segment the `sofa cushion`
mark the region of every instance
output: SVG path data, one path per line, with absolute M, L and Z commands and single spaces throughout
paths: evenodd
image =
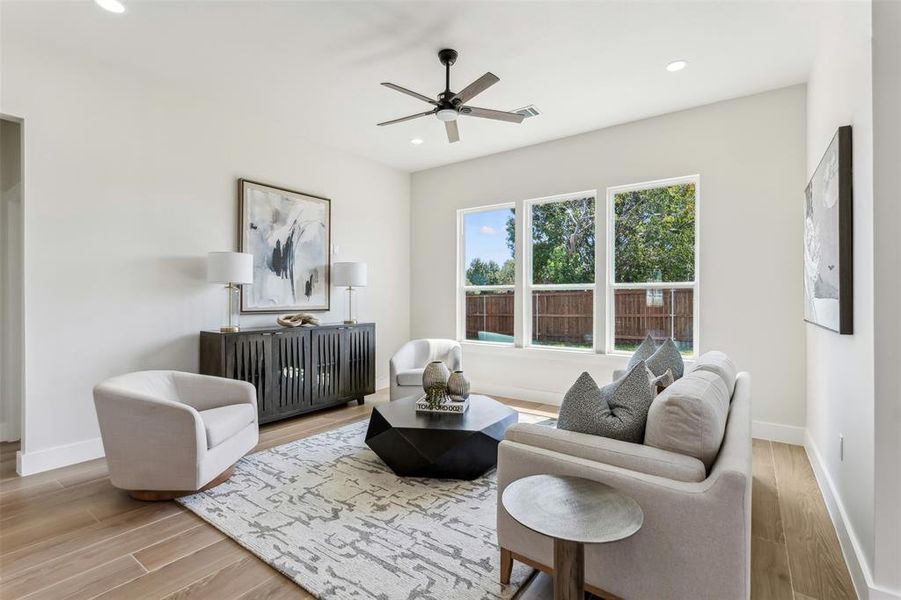
M 692 371 L 708 371 L 717 374 L 724 382 L 731 398 L 734 392 L 737 374 L 737 370 L 735 365 L 724 352 L 716 351 L 711 351 L 702 355 L 698 358 Z
M 680 352 L 673 339 L 667 339 L 657 348 L 653 355 L 646 360 L 647 367 L 657 376 L 663 375 L 669 368 L 675 381 L 683 376 L 684 372 L 684 362 Z
M 655 352 L 657 350 L 657 346 L 650 334 L 648 334 L 635 350 L 630 358 L 630 359 L 625 370 L 627 372 L 636 366 L 639 362 L 648 360 Z M 618 379 L 619 377 L 614 376 L 614 379 Z
M 543 425 L 520 423 L 509 427 L 504 435 L 506 440 L 554 451 L 568 456 L 588 460 L 677 481 L 690 482 L 700 482 L 706 478 L 706 469 L 702 462 L 696 458 L 643 445 L 570 431 L 566 431 Z
M 410 369 L 398 371 L 396 375 L 397 385 L 404 386 L 422 386 L 422 379 L 424 368 L 417 368 L 415 369 Z
M 557 426 L 560 429 L 602 436 L 619 440 L 639 443 L 643 440 L 646 417 L 655 394 L 650 384 L 648 372 L 644 362 L 640 362 L 624 377 L 600 389 L 587 372 L 583 372 L 564 397 L 560 410 Z
M 246 403 L 241 403 L 200 411 L 199 414 L 205 428 L 208 450 L 227 440 L 253 422 L 256 415 L 254 407 Z
M 723 439 L 729 407 L 730 397 L 724 381 L 716 374 L 708 371 L 693 371 L 667 388 L 655 398 L 648 413 L 644 444 L 697 458 L 702 461 L 707 469 L 713 464 Z

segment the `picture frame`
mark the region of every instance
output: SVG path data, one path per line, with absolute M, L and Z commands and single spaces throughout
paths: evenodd
M 805 190 L 804 249 L 804 269 L 805 321 L 844 335 L 853 334 L 853 211 L 852 126 L 841 126 L 833 137 Z
M 238 179 L 239 250 L 253 255 L 253 284 L 241 286 L 241 313 L 285 313 L 305 311 L 326 311 L 330 309 L 331 275 L 331 199 L 245 179 Z

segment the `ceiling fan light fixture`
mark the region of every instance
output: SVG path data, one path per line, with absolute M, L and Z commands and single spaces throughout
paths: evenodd
M 666 66 L 666 70 L 670 72 L 675 72 L 680 71 L 687 66 L 687 62 L 684 60 L 678 60 L 671 62 Z
M 449 108 L 445 108 L 437 111 L 436 115 L 438 119 L 445 122 L 452 121 L 456 120 L 458 115 L 457 110 Z
M 410 140 L 410 143 L 414 145 L 419 145 L 423 144 L 424 140 L 421 138 L 414 138 Z

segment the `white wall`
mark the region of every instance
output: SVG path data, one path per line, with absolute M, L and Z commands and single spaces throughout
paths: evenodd
M 811 175 L 839 126 L 851 124 L 853 136 L 853 204 L 854 334 L 844 336 L 807 324 L 807 423 L 812 460 L 822 464 L 827 474 L 826 480 L 834 487 L 847 519 L 849 541 L 858 547 L 866 564 L 872 564 L 873 547 L 874 422 L 873 209 L 873 169 L 872 92 L 869 2 L 837 5 L 835 23 L 823 30 L 822 43 L 808 83 L 807 106 L 807 176 Z M 839 434 L 844 435 L 844 460 L 840 459 Z M 855 584 L 861 589 L 858 572 Z
M 898 384 L 898 366 L 901 362 L 901 313 L 898 309 L 901 296 L 901 167 L 901 3 L 894 0 L 876 0 L 873 4 L 873 47 L 874 225 L 874 298 L 875 392 L 874 555 L 874 583 L 877 588 L 893 590 L 896 598 L 901 598 L 901 472 L 901 388 Z
M 801 241 L 805 147 L 805 90 L 801 85 L 618 126 L 413 174 L 412 192 L 412 335 L 455 337 L 455 242 L 457 209 L 592 189 L 604 200 L 606 187 L 700 173 L 700 350 L 721 349 L 730 354 L 741 369 L 749 370 L 754 376 L 754 416 L 756 420 L 798 428 L 804 426 L 804 329 L 802 324 Z M 519 392 L 521 397 L 557 402 L 581 370 L 586 368 L 600 380 L 608 381 L 613 369 L 622 367 L 624 359 L 604 356 L 581 356 L 545 350 L 481 349 L 468 345 L 463 354 L 476 389 Z
M 99 452 L 98 428 L 91 395 L 92 386 L 109 376 L 138 369 L 167 368 L 197 370 L 199 329 L 219 327 L 226 315 L 223 289 L 204 283 L 206 252 L 237 248 L 236 178 L 245 177 L 332 198 L 332 237 L 341 252 L 332 259 L 368 261 L 371 285 L 360 293 L 360 318 L 377 322 L 378 377 L 386 377 L 387 359 L 409 336 L 409 175 L 305 140 L 302 132 L 286 130 L 267 115 L 229 105 L 229 98 L 196 98 L 139 73 L 120 73 L 105 65 L 84 63 L 46 48 L 18 47 L 4 39 L 2 112 L 25 118 L 27 211 L 25 216 L 27 389 L 23 468 L 29 472 L 93 457 Z M 326 321 L 341 320 L 345 296 L 333 289 L 333 310 L 323 316 Z M 274 324 L 274 316 L 244 317 L 244 324 Z

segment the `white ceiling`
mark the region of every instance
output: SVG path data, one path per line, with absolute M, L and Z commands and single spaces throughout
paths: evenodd
M 243 111 L 278 120 L 284 131 L 410 171 L 463 160 L 655 115 L 806 81 L 817 43 L 818 27 L 827 3 L 803 1 L 513 2 L 162 2 L 123 0 L 129 10 L 121 16 L 107 13 L 91 2 L 3 2 L 3 36 L 26 36 L 33 42 L 103 60 L 192 92 L 228 99 Z M 543 114 L 520 125 L 464 117 L 460 123 L 462 142 L 448 145 L 442 124 L 432 117 L 380 128 L 375 123 L 430 109 L 429 105 L 378 85 L 387 80 L 434 97 L 443 87 L 443 71 L 435 53 L 442 47 L 456 48 L 461 55 L 452 71 L 452 88 L 458 90 L 488 70 L 502 80 L 470 103 L 506 111 L 534 103 Z M 675 59 L 688 60 L 686 70 L 668 73 L 664 65 Z M 426 141 L 417 147 L 408 142 L 416 136 Z

